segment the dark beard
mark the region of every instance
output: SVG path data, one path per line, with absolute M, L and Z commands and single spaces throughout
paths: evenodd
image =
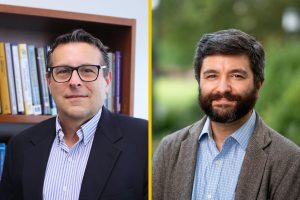
M 227 92 L 223 94 L 218 93 L 207 95 L 209 96 L 202 96 L 200 87 L 199 86 L 198 100 L 199 104 L 205 113 L 210 119 L 212 121 L 218 122 L 221 123 L 229 123 L 237 120 L 240 119 L 247 114 L 250 110 L 254 108 L 257 99 L 256 95 L 256 91 L 255 87 L 242 96 L 240 95 L 234 95 L 229 92 Z M 225 112 L 220 112 L 212 107 L 212 101 L 215 100 L 222 99 L 220 98 L 225 98 L 228 100 L 232 101 L 236 101 L 236 105 L 231 109 Z

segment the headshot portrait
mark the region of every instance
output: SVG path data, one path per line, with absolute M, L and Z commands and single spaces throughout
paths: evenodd
M 108 3 L 96 1 L 87 3 L 75 3 L 70 11 L 62 10 L 67 6 L 63 3 L 57 7 L 40 8 L 36 5 L 0 5 L 0 13 L 6 20 L 0 22 L 1 93 L 0 136 L 0 200 L 47 200 L 63 199 L 67 200 L 86 199 L 90 200 L 107 199 L 148 199 L 148 89 L 147 46 L 147 3 L 131 2 L 145 12 L 139 13 L 131 9 L 116 11 L 115 2 Z M 4 79 L 8 84 L 4 85 Z
M 154 46 L 155 69 L 154 73 L 153 136 L 153 199 L 298 199 L 300 195 L 299 188 L 293 186 L 299 184 L 300 156 L 298 131 L 299 117 L 294 110 L 298 110 L 297 99 L 299 87 L 291 77 L 299 77 L 299 60 L 296 55 L 298 47 L 294 45 L 300 43 L 298 29 L 286 29 L 287 15 L 295 15 L 297 6 L 289 7 L 289 3 L 280 6 L 281 15 L 273 13 L 272 18 L 284 22 L 282 26 L 275 25 L 271 28 L 258 19 L 263 13 L 260 9 L 252 7 L 251 3 L 238 3 L 228 4 L 215 1 L 209 5 L 204 2 L 187 1 L 179 10 L 173 3 L 161 2 L 154 11 L 154 18 L 160 16 L 156 23 Z M 278 5 L 262 5 L 266 10 L 278 9 Z M 231 11 L 217 20 L 217 13 L 221 13 L 222 9 Z M 166 14 L 170 8 L 175 9 L 169 18 Z M 250 15 L 253 23 L 247 21 Z M 169 19 L 175 23 L 167 23 Z

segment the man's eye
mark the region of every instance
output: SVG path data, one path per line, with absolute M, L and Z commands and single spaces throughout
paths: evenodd
M 239 74 L 232 74 L 232 78 L 233 77 L 237 79 L 244 79 L 244 76 L 243 76 Z
M 64 68 L 60 69 L 58 69 L 54 72 L 57 74 L 66 74 L 70 73 L 70 69 Z
M 58 73 L 60 74 L 69 73 L 69 70 L 65 69 L 63 70 L 59 70 Z
M 88 73 L 95 72 L 93 70 L 89 69 L 83 69 L 83 72 Z
M 210 75 L 206 75 L 205 78 L 208 79 L 214 79 L 218 76 L 215 74 L 208 74 Z

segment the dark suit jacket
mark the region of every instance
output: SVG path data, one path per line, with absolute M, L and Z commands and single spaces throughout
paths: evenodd
M 132 118 L 117 114 L 113 114 L 103 107 L 101 117 L 98 124 L 82 183 L 79 200 L 88 200 L 105 199 L 110 200 L 147 199 L 147 168 L 148 147 L 147 140 L 148 126 L 146 120 Z M 0 186 L 0 199 L 3 200 L 42 200 L 42 193 L 46 167 L 52 144 L 55 137 L 55 118 L 51 118 L 17 135 L 8 145 L 2 180 Z
M 239 177 L 235 197 L 236 200 L 300 200 L 300 148 L 267 126 L 257 114 L 256 124 L 254 131 L 249 141 Z M 153 200 L 187 200 L 191 199 L 197 155 L 198 143 L 198 139 L 206 119 L 206 117 L 198 122 L 164 138 L 157 149 L 153 159 Z

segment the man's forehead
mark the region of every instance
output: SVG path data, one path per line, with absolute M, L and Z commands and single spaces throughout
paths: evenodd
M 202 72 L 208 69 L 213 69 L 217 70 L 226 69 L 230 70 L 231 69 L 238 69 L 251 70 L 251 65 L 248 56 L 244 55 L 212 55 L 204 58 L 202 63 L 201 70 Z

